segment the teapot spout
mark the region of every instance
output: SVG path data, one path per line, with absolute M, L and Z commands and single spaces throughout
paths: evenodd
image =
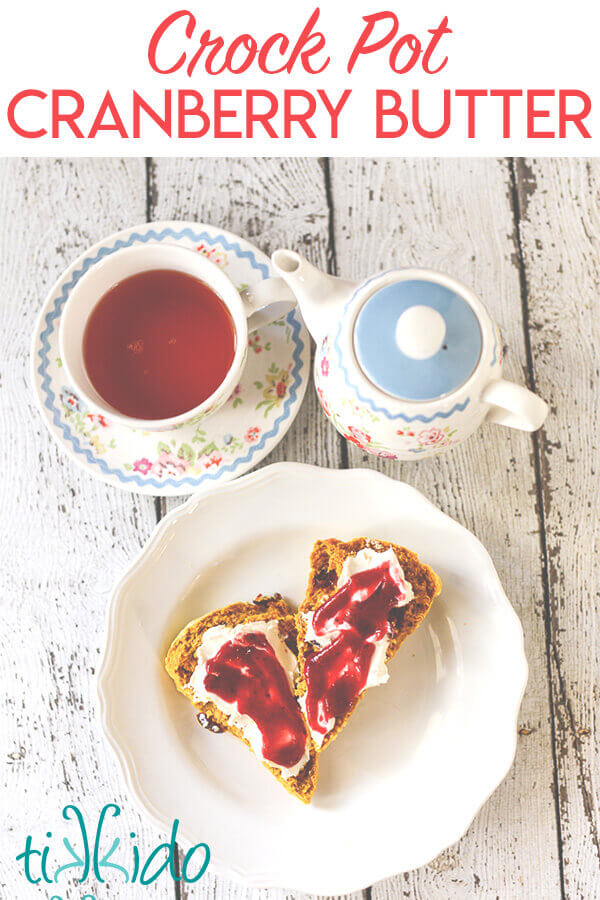
M 354 283 L 322 272 L 293 250 L 279 249 L 273 253 L 272 260 L 275 270 L 286 282 L 295 295 L 306 325 L 316 343 L 320 344 L 324 337 L 331 332 L 343 314 L 344 306 L 356 287 Z

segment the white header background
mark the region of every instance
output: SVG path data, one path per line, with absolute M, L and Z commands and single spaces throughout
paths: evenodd
M 5 3 L 0 26 L 0 155 L 104 156 L 109 155 L 395 155 L 400 156 L 507 155 L 597 155 L 600 142 L 598 43 L 600 12 L 597 4 L 584 0 L 556 3 L 533 0 L 509 0 L 493 5 L 476 0 L 453 0 L 413 3 L 365 0 L 296 0 L 292 3 L 268 0 L 222 0 L 209 4 L 195 0 L 143 0 L 106 0 L 92 4 L 71 0 L 56 0 L 52 3 Z M 73 89 L 83 96 L 86 107 L 79 124 L 86 135 L 107 90 L 111 93 L 129 132 L 133 89 L 160 112 L 165 90 L 172 90 L 175 109 L 178 89 L 193 89 L 203 93 L 206 112 L 212 117 L 212 93 L 218 89 L 268 89 L 282 99 L 285 89 L 326 90 L 335 103 L 347 87 L 353 91 L 339 119 L 339 139 L 330 139 L 330 121 L 321 104 L 312 124 L 319 137 L 311 139 L 294 125 L 291 139 L 271 139 L 259 124 L 253 139 L 216 139 L 212 130 L 200 139 L 171 139 L 146 117 L 140 139 L 122 139 L 116 132 L 99 134 L 95 139 L 77 139 L 64 125 L 59 138 L 22 139 L 8 126 L 7 109 L 11 98 L 21 90 Z M 328 44 L 318 58 L 330 55 L 332 62 L 322 74 L 308 75 L 298 64 L 292 74 L 264 75 L 255 64 L 244 74 L 208 76 L 200 66 L 191 78 L 182 73 L 159 76 L 148 63 L 148 45 L 153 32 L 166 16 L 181 9 L 191 10 L 198 22 L 195 36 L 186 42 L 182 23 L 172 30 L 181 40 L 173 44 L 173 59 L 185 49 L 190 56 L 198 46 L 194 38 L 207 28 L 227 42 L 247 31 L 260 42 L 274 32 L 284 31 L 294 43 L 316 5 L 321 8 L 317 29 L 324 33 Z M 411 126 L 400 139 L 375 139 L 375 91 L 388 88 L 402 94 L 402 109 L 410 115 L 411 91 L 419 88 L 423 125 L 438 128 L 442 120 L 444 89 L 578 89 L 589 93 L 593 108 L 585 123 L 592 136 L 585 140 L 573 125 L 567 126 L 567 139 L 527 139 L 524 97 L 513 101 L 512 138 L 502 138 L 501 99 L 488 97 L 477 100 L 476 139 L 467 138 L 466 99 L 452 97 L 452 125 L 443 137 L 431 140 L 418 136 Z M 425 75 L 419 63 L 409 74 L 397 75 L 388 67 L 389 48 L 359 59 L 351 76 L 345 71 L 349 55 L 364 26 L 363 15 L 391 9 L 400 19 L 399 35 L 411 31 L 426 45 L 429 34 L 446 15 L 453 33 L 443 37 L 434 59 L 450 58 L 438 75 Z M 50 128 L 50 101 L 33 98 L 20 104 L 17 117 L 25 128 Z M 538 100 L 537 105 L 553 110 L 549 119 L 537 119 L 537 128 L 558 130 L 558 98 Z M 245 132 L 243 99 L 228 99 L 224 105 L 239 110 L 239 116 L 225 121 L 224 127 Z M 273 119 L 273 126 L 282 133 L 282 116 Z

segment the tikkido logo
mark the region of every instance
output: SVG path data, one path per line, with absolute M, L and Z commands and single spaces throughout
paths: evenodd
M 179 864 L 177 844 L 178 819 L 174 820 L 169 841 L 157 845 L 145 857 L 136 841 L 136 832 L 128 832 L 132 843 L 128 846 L 117 836 L 111 836 L 107 817 L 117 818 L 121 813 L 120 807 L 113 802 L 103 806 L 93 829 L 88 829 L 83 813 L 77 806 L 69 804 L 62 811 L 62 818 L 71 824 L 74 833 L 69 836 L 57 837 L 50 831 L 46 832 L 46 841 L 37 847 L 31 834 L 26 837 L 24 849 L 15 859 L 23 865 L 23 873 L 28 883 L 34 885 L 49 884 L 48 890 L 56 890 L 60 880 L 80 885 L 104 885 L 111 879 L 111 893 L 115 892 L 115 882 L 148 886 L 164 875 L 175 882 L 197 883 L 204 874 L 210 861 L 210 849 L 206 843 L 200 843 L 189 848 Z M 64 900 L 60 894 L 52 893 L 47 900 Z M 95 900 L 95 895 L 88 892 L 80 900 Z

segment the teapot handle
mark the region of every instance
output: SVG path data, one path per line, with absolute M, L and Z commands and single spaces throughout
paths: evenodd
M 548 407 L 545 401 L 529 390 L 515 383 L 500 378 L 492 381 L 484 388 L 481 397 L 485 403 L 489 403 L 491 407 L 486 417 L 486 421 L 504 425 L 525 431 L 532 432 L 540 428 L 545 421 L 548 411 Z

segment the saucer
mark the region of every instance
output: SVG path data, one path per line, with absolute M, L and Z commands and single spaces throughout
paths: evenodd
M 189 494 L 201 487 L 238 478 L 261 460 L 281 441 L 299 411 L 310 375 L 310 352 L 308 336 L 297 309 L 284 318 L 249 335 L 249 351 L 242 379 L 225 405 L 217 412 L 199 424 L 184 425 L 170 431 L 151 432 L 132 429 L 112 423 L 109 418 L 90 411 L 66 380 L 59 353 L 58 334 L 61 313 L 71 290 L 83 273 L 106 255 L 137 244 L 172 242 L 195 249 L 223 268 L 240 290 L 272 275 L 269 258 L 245 239 L 210 225 L 182 222 L 157 222 L 135 227 L 110 235 L 80 256 L 61 276 L 47 296 L 34 332 L 31 354 L 32 383 L 42 416 L 53 437 L 68 455 L 91 474 L 108 483 L 133 492 L 161 496 Z
M 211 851 L 210 871 L 256 888 L 277 887 L 318 895 L 349 894 L 390 876 L 424 865 L 462 836 L 480 807 L 505 777 L 514 759 L 517 737 L 517 717 L 527 677 L 522 627 L 504 592 L 490 557 L 478 539 L 410 486 L 368 469 L 332 470 L 294 463 L 277 463 L 193 497 L 164 518 L 116 588 L 108 608 L 106 644 L 98 684 L 102 725 L 123 772 L 128 793 L 165 832 L 177 817 L 182 845 L 207 842 Z M 440 575 L 444 588 L 422 625 L 403 644 L 390 664 L 390 682 L 368 691 L 340 735 L 319 759 L 319 784 L 308 807 L 286 792 L 240 741 L 227 734 L 213 735 L 199 726 L 189 701 L 177 692 L 162 663 L 173 637 L 192 619 L 234 601 L 280 592 L 295 609 L 304 597 L 312 545 L 317 538 L 334 537 L 346 540 L 363 535 L 409 546 Z

